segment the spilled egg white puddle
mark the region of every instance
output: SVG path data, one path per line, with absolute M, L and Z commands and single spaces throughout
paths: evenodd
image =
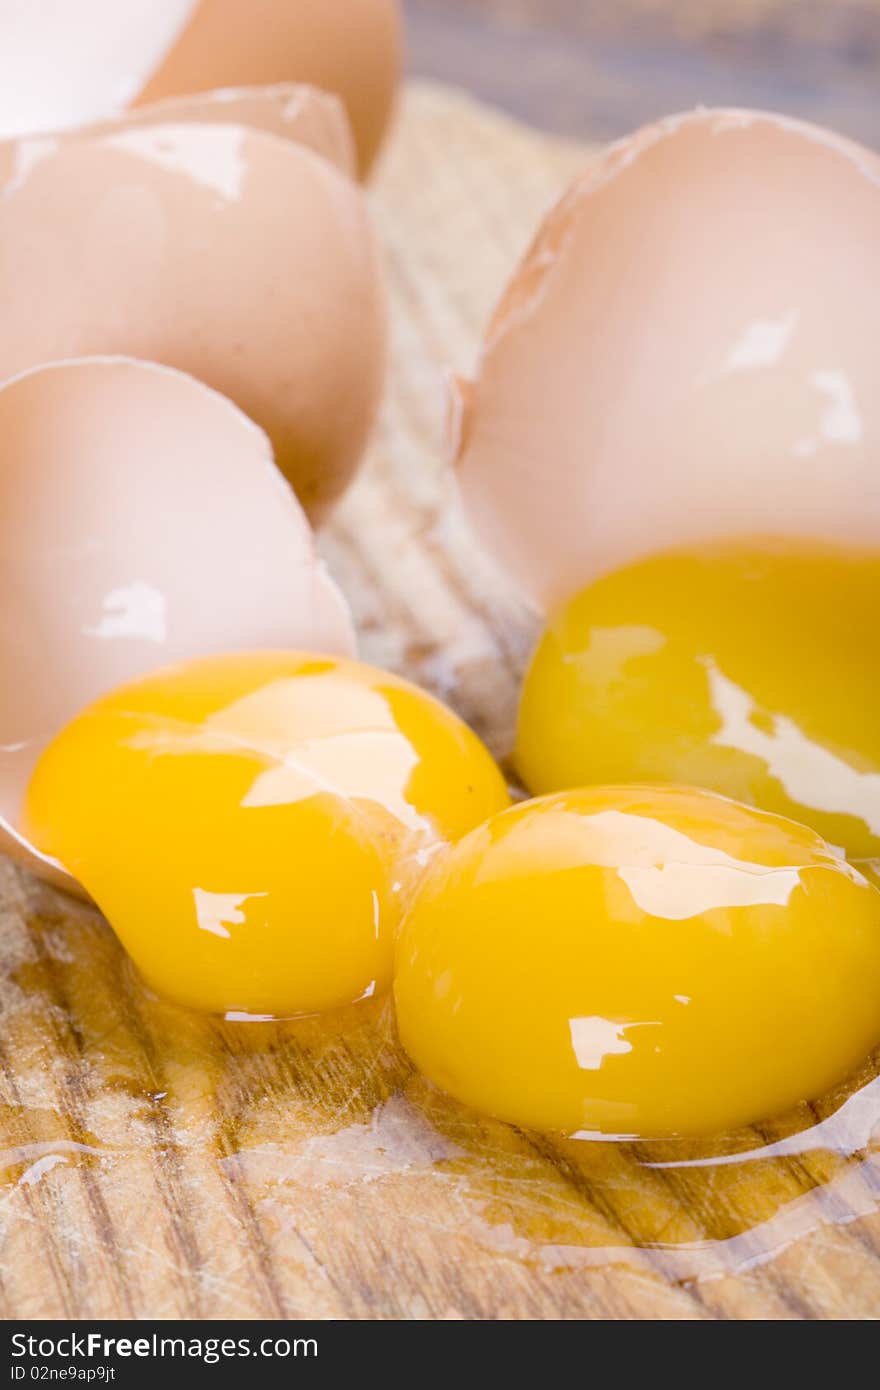
M 0 1006 L 11 1069 L 0 1073 L 0 1237 L 11 1258 L 31 1247 L 36 1225 L 60 1241 L 60 1259 L 104 1258 L 93 1206 L 98 1193 L 121 1254 L 138 1278 L 164 1280 L 182 1257 L 167 1241 L 168 1210 L 188 1229 L 211 1232 L 205 1279 L 239 1301 L 248 1296 L 247 1231 L 255 1231 L 323 1315 L 334 1316 L 336 1284 L 345 1273 L 332 1265 L 341 1230 L 368 1263 L 378 1297 L 391 1299 L 404 1284 L 416 1295 L 424 1260 L 460 1261 L 462 1279 L 545 1289 L 605 1268 L 688 1288 L 730 1276 L 755 1276 L 791 1252 L 799 1267 L 817 1254 L 862 1257 L 880 1204 L 880 1077 L 875 1062 L 841 1091 L 776 1121 L 705 1141 L 638 1143 L 562 1139 L 521 1131 L 467 1110 L 414 1073 L 397 1046 L 388 1000 L 369 1000 L 339 1015 L 287 1023 L 222 1023 L 182 1012 L 148 995 L 98 915 L 2 865 Z
M 460 1237 L 486 1254 L 535 1266 L 548 1273 L 618 1265 L 648 1266 L 672 1281 L 684 1283 L 749 1272 L 773 1261 L 780 1253 L 824 1227 L 846 1227 L 879 1211 L 880 1171 L 876 1158 L 880 1121 L 880 1076 L 863 1077 L 843 1096 L 829 1098 L 830 1113 L 810 1124 L 808 1107 L 778 1124 L 707 1140 L 624 1143 L 602 1139 L 559 1140 L 520 1132 L 476 1116 L 415 1075 L 405 1087 L 375 1107 L 365 1119 L 308 1139 L 297 1151 L 275 1144 L 240 1151 L 224 1161 L 226 1171 L 275 1217 L 295 1211 L 297 1190 L 303 1187 L 347 1192 L 403 1179 L 415 1189 L 426 1184 L 446 1190 L 442 1205 L 453 1215 Z M 717 1209 L 727 1233 L 670 1240 L 670 1227 L 696 1225 L 692 1213 L 707 1205 Z M 541 1158 L 561 1168 L 583 1199 L 577 1204 L 539 1172 Z M 737 1218 L 733 1210 L 746 1184 L 752 1195 Z M 496 1130 L 507 1131 L 509 1143 L 495 1148 L 490 1140 Z M 744 1211 L 750 1204 L 756 1213 L 750 1222 Z M 798 1195 L 784 1195 L 796 1183 Z
M 530 1223 L 521 1210 L 533 1200 L 527 1166 L 509 1178 L 504 1198 L 481 1205 L 476 1198 L 465 1232 L 496 1253 L 539 1265 L 547 1271 L 573 1270 L 605 1264 L 642 1263 L 645 1257 L 670 1280 L 689 1281 L 748 1271 L 769 1262 L 783 1250 L 824 1226 L 847 1226 L 876 1212 L 880 1203 L 880 1170 L 876 1158 L 880 1126 L 880 1076 L 863 1081 L 826 1117 L 810 1126 L 802 1113 L 750 1137 L 741 1133 L 711 1140 L 621 1144 L 605 1140 L 551 1141 L 536 1135 L 534 1140 L 545 1155 L 552 1153 L 582 1179 L 587 1205 L 615 1209 L 621 1223 L 620 1240 L 612 1240 L 610 1231 L 599 1232 L 587 1211 L 581 1221 L 559 1220 L 560 1239 L 546 1239 L 529 1231 Z M 751 1184 L 756 1212 L 753 1223 L 741 1217 L 729 1234 L 670 1241 L 667 1230 L 675 1224 L 667 1202 L 659 1196 L 666 1177 L 688 1210 L 699 1210 L 705 1203 L 731 1215 L 743 1184 Z M 809 1170 L 816 1186 L 787 1200 L 773 1195 L 786 1187 L 793 1164 L 801 1184 Z M 469 1168 L 453 1158 L 443 1165 L 447 1172 Z M 635 1222 L 626 1222 L 628 1206 L 638 1212 Z M 415 1107 L 416 1123 L 422 1123 L 422 1112 Z

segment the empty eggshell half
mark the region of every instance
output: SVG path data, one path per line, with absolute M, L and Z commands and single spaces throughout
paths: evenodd
M 325 157 L 346 175 L 355 175 L 355 151 L 348 119 L 339 97 L 303 84 L 283 84 L 263 88 L 224 89 L 194 96 L 166 100 L 137 108 L 113 119 L 70 130 L 35 134 L 0 142 L 0 192 L 24 178 L 35 163 L 54 151 L 62 140 L 106 135 L 138 125 L 197 123 L 232 124 L 265 131 L 293 140 Z
M 0 0 L 0 136 L 16 136 L 30 131 L 77 126 L 110 114 L 134 99 L 182 32 L 198 0 L 72 0 Z
M 324 159 L 288 139 L 235 125 L 176 123 L 131 127 L 65 141 L 43 152 L 0 195 L 0 380 L 40 363 L 96 354 L 121 354 L 161 362 L 189 372 L 229 397 L 269 433 L 279 466 L 312 516 L 317 518 L 345 488 L 360 461 L 378 409 L 385 367 L 386 304 L 378 250 L 361 189 Z
M 773 533 L 856 543 L 880 541 L 880 396 L 877 391 L 876 337 L 880 314 L 880 160 L 872 153 L 819 128 L 763 113 L 704 110 L 663 121 L 610 148 L 552 212 L 501 302 L 489 333 L 476 383 L 461 386 L 458 402 L 458 475 L 464 503 L 483 540 L 538 609 L 553 608 L 603 573 L 664 548 L 712 539 Z
M 294 80 L 309 83 L 340 95 L 348 108 L 362 174 L 371 167 L 393 113 L 402 57 L 402 26 L 398 0 L 246 0 L 201 0 L 190 8 L 190 19 L 146 86 L 141 99 L 148 101 L 214 87 L 252 85 Z
M 183 373 L 149 363 L 109 358 L 54 364 L 23 374 L 0 388 L 0 653 L 0 846 L 69 888 L 67 876 L 32 851 L 15 829 L 22 795 L 41 747 L 85 704 L 121 683 L 159 667 L 200 654 L 236 649 L 289 648 L 352 655 L 355 642 L 346 603 L 315 554 L 310 528 L 293 493 L 274 466 L 268 438 L 229 401 Z

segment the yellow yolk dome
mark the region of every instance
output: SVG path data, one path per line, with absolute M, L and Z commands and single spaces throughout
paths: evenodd
M 607 575 L 569 602 L 550 624 L 533 659 L 522 692 L 516 754 L 517 769 L 535 794 L 590 784 L 638 781 L 699 785 L 807 823 L 854 859 L 880 856 L 880 721 L 875 713 L 880 676 L 880 647 L 874 638 L 880 594 L 880 553 L 806 541 L 769 540 L 715 545 L 663 554 Z
M 400 1038 L 418 1068 L 457 1099 L 501 1119 L 539 1130 L 641 1137 L 708 1134 L 760 1120 L 823 1093 L 853 1071 L 880 1039 L 880 894 L 809 829 L 705 791 L 637 786 L 572 791 L 526 803 L 496 816 L 434 861 L 404 923 L 394 973 Z
M 388 987 L 399 905 L 410 879 L 442 842 L 459 837 L 510 801 L 502 777 L 478 738 L 444 706 L 403 680 L 353 661 L 293 653 L 237 653 L 197 660 L 145 677 L 97 701 L 71 722 L 43 752 L 27 793 L 23 831 L 36 846 L 62 863 L 94 897 L 150 986 L 180 1003 L 211 1012 L 287 1016 L 337 1007 Z

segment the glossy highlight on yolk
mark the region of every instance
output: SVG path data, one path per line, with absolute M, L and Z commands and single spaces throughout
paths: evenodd
M 27 792 L 24 831 L 41 851 L 56 858 L 81 882 L 102 909 L 149 985 L 180 1004 L 215 1013 L 286 1017 L 338 1007 L 388 988 L 394 936 L 408 883 L 442 842 L 456 839 L 510 802 L 502 776 L 478 738 L 451 712 L 419 689 L 387 673 L 350 661 L 295 653 L 265 652 L 210 657 L 173 667 L 119 689 L 88 707 L 57 736 L 42 755 Z
M 644 781 L 702 786 L 807 823 L 855 860 L 880 856 L 880 724 L 876 697 L 880 684 L 880 646 L 875 637 L 880 596 L 880 553 L 805 541 L 769 540 L 722 544 L 660 555 L 606 576 L 574 598 L 550 624 L 531 663 L 522 694 L 516 750 L 516 768 L 534 794 L 599 783 Z
M 395 994 L 401 1040 L 418 1068 L 457 1099 L 503 1120 L 539 1130 L 642 1138 L 709 1134 L 776 1115 L 846 1079 L 880 1039 L 880 893 L 808 828 L 702 790 L 620 786 L 572 791 L 528 802 L 501 813 L 434 860 L 404 922 L 395 966 Z

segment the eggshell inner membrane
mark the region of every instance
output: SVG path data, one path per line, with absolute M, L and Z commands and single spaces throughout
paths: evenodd
M 143 91 L 141 102 L 217 87 L 262 84 L 297 80 L 340 94 L 346 105 L 353 128 L 362 174 L 370 170 L 393 112 L 403 53 L 399 0 L 246 0 L 203 0 L 195 6 L 189 23 Z
M 286 647 L 349 655 L 355 651 L 351 620 L 343 598 L 315 555 L 310 529 L 296 498 L 275 469 L 267 437 L 227 400 L 178 371 L 122 358 L 53 364 L 23 375 L 0 388 L 0 584 L 6 597 L 0 615 L 0 659 L 6 676 L 0 687 L 0 845 L 25 859 L 29 850 L 15 830 L 24 789 L 40 750 L 84 705 L 123 682 L 173 662 L 215 651 Z M 46 863 L 35 855 L 31 866 L 45 873 Z
M 0 136 L 16 136 L 30 131 L 74 126 L 103 117 L 133 100 L 185 26 L 198 0 L 53 0 L 0 0 Z
M 338 97 L 302 84 L 287 83 L 265 88 L 224 89 L 200 95 L 162 101 L 127 112 L 123 116 L 67 131 L 36 134 L 0 143 L 0 191 L 11 188 L 27 175 L 35 163 L 56 151 L 62 140 L 105 135 L 136 126 L 185 123 L 238 125 L 291 139 L 324 156 L 342 172 L 352 177 L 355 171 L 355 149 L 345 110 Z
M 384 285 L 375 241 L 362 191 L 324 159 L 290 140 L 234 125 L 180 123 L 119 128 L 108 134 L 63 142 L 32 161 L 0 198 L 0 380 L 43 362 L 115 353 L 161 362 L 189 372 L 229 397 L 269 433 L 278 464 L 313 518 L 325 512 L 353 476 L 375 419 L 384 377 L 386 320 Z
M 877 247 L 880 242 L 880 159 L 842 138 L 795 121 L 747 111 L 703 111 L 662 122 L 611 148 L 553 211 L 502 301 L 488 336 L 477 382 L 461 389 L 458 473 L 463 499 L 480 536 L 537 608 L 553 609 L 601 574 L 661 549 L 723 537 L 769 533 L 857 543 L 876 542 L 880 531 L 880 401 L 876 389 L 876 327 L 880 314 Z

